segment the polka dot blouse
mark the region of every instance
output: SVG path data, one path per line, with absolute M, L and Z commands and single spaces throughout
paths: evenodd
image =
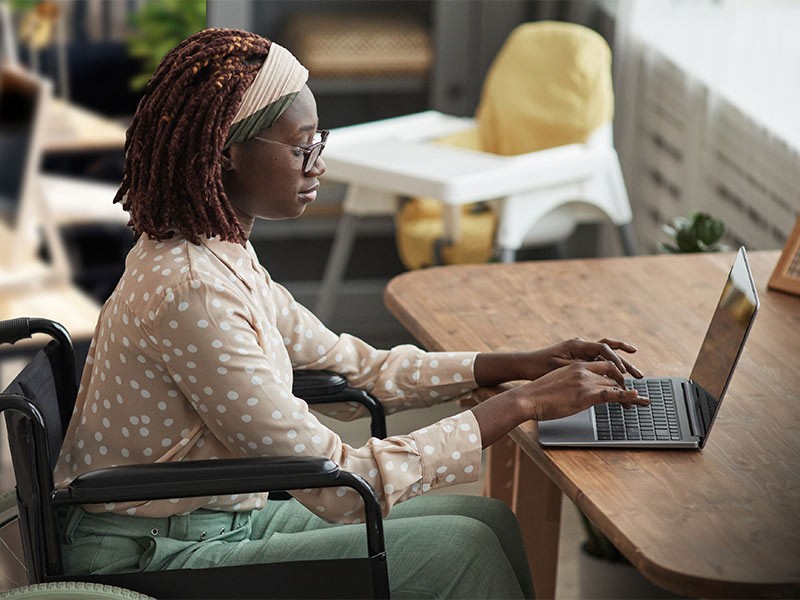
M 80 385 L 77 402 L 55 471 L 56 485 L 65 485 L 82 472 L 116 465 L 254 456 L 323 456 L 367 479 L 376 490 L 385 514 L 395 504 L 438 487 L 475 481 L 480 467 L 481 443 L 477 422 L 469 410 L 406 435 L 370 440 L 362 447 L 351 447 L 316 418 L 304 401 L 292 395 L 292 369 L 331 369 L 345 376 L 351 386 L 368 390 L 381 400 L 388 413 L 435 404 L 469 392 L 476 387 L 473 370 L 476 353 L 427 353 L 409 344 L 379 351 L 353 336 L 333 334 L 311 312 L 295 302 L 286 289 L 272 281 L 248 242 L 247 247 L 212 238 L 195 245 L 180 237 L 157 243 L 143 235 L 129 254 L 123 276 L 100 314 Z M 268 495 L 257 493 L 200 498 L 107 504 L 90 510 L 155 517 L 184 514 L 201 507 L 227 511 L 243 511 L 263 507 Z M 295 491 L 295 497 L 318 515 L 330 521 L 357 522 L 363 518 L 361 499 L 347 488 Z M 347 403 L 319 407 L 333 417 L 347 420 L 365 415 L 363 407 Z

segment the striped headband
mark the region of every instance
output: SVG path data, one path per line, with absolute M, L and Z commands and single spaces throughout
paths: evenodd
M 286 49 L 273 42 L 270 47 L 268 55 L 253 82 L 246 92 L 231 125 L 224 148 L 228 148 L 237 143 L 254 137 L 263 129 L 272 125 L 283 112 L 290 106 L 308 79 L 308 70 Z

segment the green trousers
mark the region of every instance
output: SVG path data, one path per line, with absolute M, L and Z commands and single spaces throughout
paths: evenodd
M 77 575 L 250 564 L 266 562 L 362 557 L 366 556 L 366 538 L 364 525 L 339 525 L 325 522 L 295 500 L 269 501 L 264 509 L 243 513 L 225 513 L 199 509 L 189 515 L 164 518 L 144 518 L 107 513 L 93 514 L 74 506 L 64 515 L 62 525 L 62 548 L 65 573 Z M 391 594 L 396 598 L 533 598 L 533 588 L 522 539 L 515 516 L 501 501 L 475 496 L 431 496 L 417 497 L 394 507 L 383 523 Z

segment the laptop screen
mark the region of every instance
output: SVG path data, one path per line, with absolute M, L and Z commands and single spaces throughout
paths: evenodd
M 758 307 L 759 302 L 744 248 L 740 248 L 736 259 L 726 282 L 700 350 L 690 377 L 694 384 L 700 388 L 702 418 L 707 432 L 716 414 L 720 401 L 724 395 Z
M 46 209 L 41 195 L 39 174 L 44 136 L 44 122 L 51 93 L 51 83 L 20 67 L 0 65 L 0 294 L 7 288 L 17 289 L 20 285 L 53 281 L 69 281 L 69 264 L 51 211 Z M 44 261 L 39 259 L 36 252 L 46 244 L 50 260 Z
M 10 230 L 14 230 L 22 196 L 26 173 L 26 168 L 33 136 L 38 89 L 28 85 L 22 79 L 4 76 L 0 82 L 0 156 L 4 157 L 0 163 L 0 218 Z

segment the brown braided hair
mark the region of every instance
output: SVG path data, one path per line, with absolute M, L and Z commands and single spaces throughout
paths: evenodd
M 172 230 L 180 231 L 190 242 L 199 243 L 199 238 L 217 236 L 226 241 L 245 243 L 246 237 L 224 191 L 220 159 L 230 126 L 246 91 L 252 83 L 268 54 L 271 42 L 263 37 L 244 31 L 228 29 L 208 29 L 197 33 L 183 41 L 164 57 L 147 85 L 126 136 L 124 177 L 113 202 L 123 202 L 123 208 L 131 214 L 129 224 L 137 236 L 144 233 L 156 240 L 169 239 Z

